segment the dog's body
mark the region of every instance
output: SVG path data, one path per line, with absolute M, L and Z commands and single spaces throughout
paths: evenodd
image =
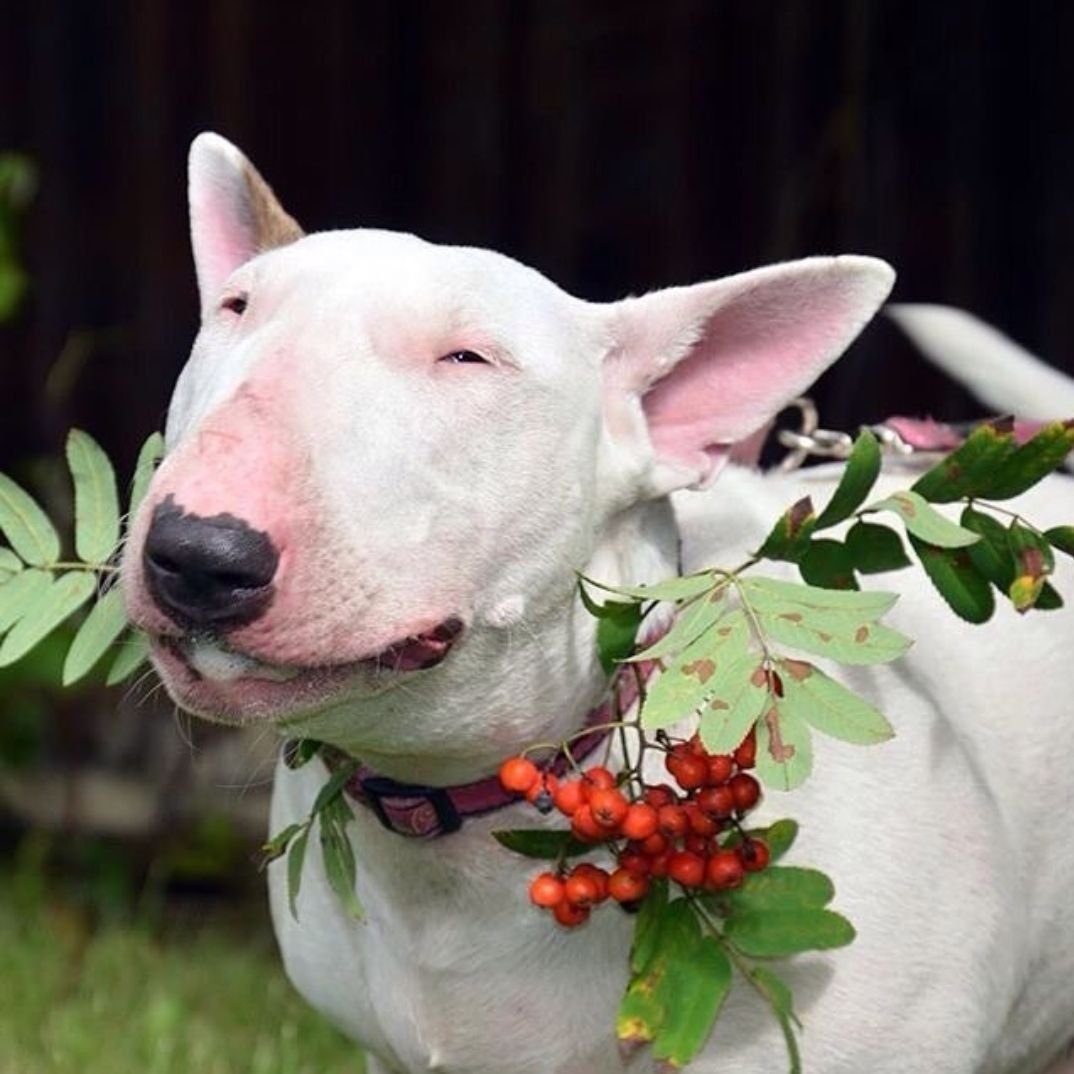
M 169 454 L 134 525 L 125 571 L 132 615 L 157 638 L 154 657 L 174 697 L 194 710 L 224 720 L 274 719 L 296 733 L 333 742 L 394 779 L 445 786 L 487 775 L 506 754 L 575 732 L 604 689 L 590 619 L 573 596 L 576 568 L 612 584 L 662 579 L 684 567 L 737 564 L 807 484 L 819 504 L 833 484 L 831 471 L 771 479 L 730 465 L 711 492 L 670 492 L 711 482 L 733 442 L 751 434 L 842 351 L 888 292 L 890 271 L 866 258 L 815 259 L 601 308 L 577 301 L 510 259 L 377 232 L 344 232 L 303 238 L 235 149 L 204 136 L 192 151 L 192 218 L 205 325 L 169 413 Z M 894 720 L 899 737 L 872 752 L 826 742 L 811 784 L 785 802 L 772 793 L 764 809 L 802 821 L 797 858 L 829 870 L 860 936 L 848 950 L 791 962 L 807 1071 L 1032 1074 L 1057 1057 L 1074 1031 L 1074 861 L 1063 832 L 1074 798 L 1068 654 L 1074 644 L 1074 618 L 1067 611 L 972 629 L 952 619 L 925 583 L 907 573 L 893 621 L 919 644 L 900 664 L 850 676 Z M 274 918 L 289 975 L 309 1000 L 370 1049 L 373 1071 L 560 1074 L 648 1069 L 645 1053 L 622 1059 L 613 1038 L 614 1013 L 625 979 L 631 920 L 608 909 L 568 934 L 526 905 L 527 864 L 492 842 L 489 829 L 534 824 L 532 810 L 513 806 L 441 840 L 404 840 L 361 808 L 351 831 L 368 922 L 358 925 L 340 909 L 315 854 L 308 855 L 297 921 L 289 915 L 281 862 L 269 871 Z M 702 1074 L 756 1074 L 781 1068 L 783 1042 L 760 1002 L 740 988 L 695 1068 Z M 272 830 L 305 817 L 326 775 L 319 762 L 277 772 Z M 1050 526 L 1074 516 L 1072 488 L 1056 478 L 1026 499 L 1030 519 Z M 209 546 L 227 533 L 229 560 L 206 567 Z

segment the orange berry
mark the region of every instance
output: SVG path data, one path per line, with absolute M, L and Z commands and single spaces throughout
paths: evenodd
M 583 772 L 583 784 L 587 798 L 596 790 L 600 789 L 605 790 L 616 788 L 616 780 L 613 774 L 606 768 L 602 766 L 592 766 Z
M 703 856 L 707 855 L 710 849 L 710 841 L 705 837 L 692 832 L 683 839 L 683 850 L 691 852 Z
M 719 786 L 707 787 L 700 792 L 697 798 L 697 806 L 704 813 L 715 818 L 724 818 L 729 816 L 734 812 L 736 805 L 735 795 L 730 785 L 724 784 Z
M 734 761 L 740 769 L 754 768 L 756 760 L 756 729 L 752 727 L 748 734 L 734 752 Z
M 658 811 L 662 806 L 674 804 L 678 801 L 678 796 L 672 787 L 666 784 L 662 784 L 647 787 L 644 794 L 644 801 Z
M 765 843 L 758 839 L 747 839 L 738 849 L 738 856 L 746 872 L 758 872 L 766 868 L 770 860 L 770 854 L 769 849 Z
M 708 772 L 706 782 L 710 787 L 726 782 L 733 775 L 735 762 L 732 756 L 727 754 L 721 754 L 708 757 Z
M 665 877 L 668 873 L 669 862 L 672 852 L 668 850 L 661 854 L 649 859 L 650 868 L 649 875 L 652 877 Z
M 668 862 L 668 876 L 685 887 L 699 887 L 704 880 L 706 871 L 706 863 L 704 858 L 699 854 L 688 851 L 681 851 L 671 855 Z
M 553 795 L 554 806 L 564 815 L 572 816 L 580 806 L 585 803 L 585 788 L 582 780 L 577 779 L 569 781 L 560 781 Z
M 567 878 L 564 883 L 565 896 L 568 902 L 576 906 L 589 906 L 598 901 L 600 890 L 599 886 L 592 877 L 574 870 Z
M 621 792 L 616 788 L 605 789 L 600 788 L 590 791 L 589 800 L 589 806 L 595 820 L 606 829 L 618 829 L 630 809 L 630 804 Z
M 609 881 L 609 895 L 616 901 L 622 903 L 630 903 L 642 899 L 648 891 L 648 881 L 647 877 L 621 867 L 611 874 Z
M 554 806 L 554 793 L 558 786 L 558 778 L 552 773 L 541 773 L 536 781 L 525 793 L 526 799 L 542 813 L 550 813 Z
M 721 829 L 721 823 L 701 810 L 697 802 L 691 801 L 683 807 L 688 819 L 690 830 L 695 834 L 706 837 L 710 837 L 717 834 Z
M 630 804 L 621 826 L 623 835 L 630 839 L 637 840 L 644 840 L 658 832 L 659 822 L 657 811 L 649 803 L 642 802 Z
M 689 827 L 688 817 L 683 807 L 678 805 L 669 805 L 660 808 L 657 813 L 661 831 L 669 837 L 678 837 L 686 834 Z
M 743 866 L 738 854 L 732 850 L 719 850 L 709 858 L 706 866 L 705 879 L 706 886 L 719 890 L 737 888 L 743 881 L 745 874 Z
M 550 872 L 543 872 L 534 877 L 530 884 L 529 891 L 530 900 L 536 905 L 543 908 L 554 908 L 563 902 L 565 897 L 565 885 L 556 875 Z
M 704 758 L 708 756 L 708 752 L 701 739 L 699 733 L 695 733 L 688 741 L 685 745 L 688 746 L 690 752 L 694 755 Z
M 708 773 L 708 763 L 706 759 L 691 753 L 684 755 L 670 755 L 665 763 L 668 770 L 675 778 L 681 787 L 688 791 L 703 786 L 706 781 Z
M 516 756 L 505 760 L 501 765 L 499 771 L 499 779 L 505 790 L 520 794 L 524 794 L 538 781 L 539 773 L 535 763 L 525 758 Z
M 572 876 L 584 876 L 590 878 L 597 888 L 596 902 L 604 901 L 608 896 L 608 886 L 609 874 L 603 869 L 591 863 L 583 862 L 576 866 L 572 871 Z
M 761 790 L 758 781 L 751 775 L 741 771 L 733 777 L 729 784 L 729 788 L 732 792 L 736 808 L 741 812 L 746 812 L 755 806 L 760 797 Z
M 617 862 L 621 869 L 625 869 L 638 875 L 647 875 L 651 870 L 651 860 L 639 851 L 628 848 L 618 853 Z
M 610 832 L 596 821 L 588 804 L 582 804 L 574 813 L 571 818 L 571 831 L 580 841 L 588 843 L 595 843 L 604 841 L 609 838 Z
M 668 837 L 662 831 L 657 831 L 638 843 L 637 848 L 640 852 L 650 858 L 664 853 L 668 850 L 670 845 Z
M 572 928 L 582 924 L 589 918 L 590 910 L 589 906 L 582 906 L 573 904 L 565 900 L 553 907 L 553 914 L 557 922 L 564 927 Z

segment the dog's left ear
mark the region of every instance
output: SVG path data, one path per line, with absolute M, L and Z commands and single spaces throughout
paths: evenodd
M 610 436 L 619 456 L 626 452 L 641 495 L 658 496 L 679 488 L 708 486 L 724 463 L 732 445 L 756 432 L 792 399 L 801 393 L 838 357 L 870 319 L 891 290 L 895 273 L 885 262 L 867 257 L 845 256 L 784 263 L 689 287 L 671 288 L 617 303 L 611 308 L 613 345 L 605 362 L 605 413 Z
M 234 270 L 251 258 L 266 250 L 295 241 L 303 236 L 303 230 L 281 206 L 269 186 L 241 151 L 225 139 L 213 133 L 201 133 L 192 142 L 189 158 L 189 202 L 192 243 L 203 314 L 216 303 L 222 284 Z

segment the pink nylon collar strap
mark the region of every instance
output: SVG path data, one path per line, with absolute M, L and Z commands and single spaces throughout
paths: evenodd
M 483 815 L 517 802 L 518 795 L 504 790 L 496 775 L 466 784 L 443 788 L 403 783 L 378 774 L 361 764 L 345 785 L 345 791 L 354 801 L 369 809 L 387 830 L 413 838 L 430 839 L 456 832 L 467 818 Z M 608 729 L 600 726 L 616 719 L 616 712 L 626 712 L 638 698 L 637 679 L 633 673 L 625 673 L 611 681 L 607 699 L 589 713 L 584 726 L 596 728 L 574 742 L 570 750 L 576 763 L 592 755 L 609 734 Z M 340 752 L 322 747 L 321 755 L 328 767 L 336 770 L 349 759 Z M 561 750 L 547 770 L 561 777 L 569 767 L 568 757 Z M 643 682 L 648 679 L 656 666 L 652 661 L 638 664 Z

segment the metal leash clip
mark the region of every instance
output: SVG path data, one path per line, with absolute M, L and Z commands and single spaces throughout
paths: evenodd
M 789 402 L 788 407 L 797 409 L 801 416 L 800 429 L 779 429 L 777 436 L 778 443 L 788 449 L 788 454 L 782 459 L 777 468 L 781 472 L 790 472 L 800 467 L 807 458 L 815 457 L 844 460 L 850 455 L 855 440 L 848 433 L 820 428 L 818 411 L 814 402 L 809 397 L 799 397 Z M 885 453 L 898 456 L 909 456 L 916 450 L 893 428 L 883 423 L 866 427 L 873 432 Z

